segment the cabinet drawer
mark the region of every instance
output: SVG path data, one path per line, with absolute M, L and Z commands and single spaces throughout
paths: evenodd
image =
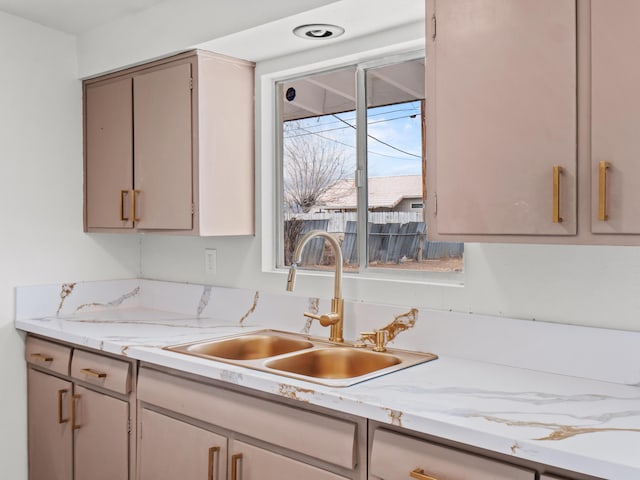
M 69 365 L 71 354 L 71 348 L 66 346 L 61 345 L 29 336 L 26 341 L 25 357 L 27 362 L 63 375 L 69 375 Z
M 299 409 L 156 371 L 151 369 L 141 368 L 139 373 L 138 390 L 138 399 L 181 414 L 280 446 L 352 470 L 356 465 L 356 435 L 357 423 Z
M 128 394 L 131 390 L 131 383 L 130 364 L 127 362 L 80 350 L 75 350 L 71 364 L 71 376 L 76 379 L 108 389 L 123 394 Z
M 535 480 L 535 472 L 476 455 L 437 445 L 430 442 L 378 428 L 375 433 L 372 448 L 370 470 L 374 479 L 395 480 L 405 480 L 409 478 L 411 472 L 417 471 L 424 474 L 425 478 L 432 477 L 441 480 L 464 480 L 468 479 L 479 480 Z

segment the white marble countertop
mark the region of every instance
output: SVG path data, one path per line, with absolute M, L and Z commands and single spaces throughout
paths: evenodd
M 333 388 L 163 350 L 164 346 L 196 340 L 225 336 L 261 328 L 257 323 L 240 325 L 209 318 L 170 313 L 136 307 L 92 312 L 84 311 L 66 315 L 16 320 L 16 328 L 80 346 L 122 355 L 142 361 L 199 375 L 337 410 L 512 456 L 598 477 L 620 480 L 640 478 L 640 387 L 554 374 L 443 355 L 437 360 L 345 388 Z

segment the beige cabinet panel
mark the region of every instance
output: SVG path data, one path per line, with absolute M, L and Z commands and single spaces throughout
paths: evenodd
M 75 420 L 77 427 L 74 434 L 74 460 L 75 480 L 129 480 L 129 403 L 88 389 L 80 386 L 76 386 L 74 398 L 76 415 Z
M 132 118 L 132 78 L 122 78 L 114 81 L 86 86 L 85 94 L 85 219 L 87 227 L 133 228 L 130 208 L 132 200 L 130 196 L 133 183 L 133 141 Z
M 591 123 L 592 144 L 591 167 L 591 231 L 595 233 L 621 233 L 640 234 L 640 134 L 640 94 L 637 89 L 640 82 L 640 63 L 629 60 L 636 57 L 640 47 L 640 32 L 637 27 L 640 16 L 640 2 L 633 0 L 591 0 L 591 72 L 592 76 L 591 95 L 592 108 Z M 607 218 L 600 218 L 601 195 L 605 214 Z M 605 172 L 600 172 L 601 161 L 609 164 Z M 604 185 L 600 185 L 601 174 Z
M 530 470 L 472 454 L 441 446 L 419 439 L 382 429 L 377 429 L 374 434 L 370 462 L 370 479 L 399 480 L 409 480 L 411 472 L 420 473 L 428 477 L 455 480 L 471 479 L 476 480 L 535 480 L 535 472 Z
M 192 226 L 192 180 L 191 63 L 181 63 L 138 75 L 133 78 L 134 120 L 135 143 L 134 150 L 135 165 L 136 227 L 143 229 L 155 229 L 190 230 Z
M 69 403 L 72 392 L 72 383 L 28 367 L 28 434 L 29 480 L 72 480 L 72 432 L 69 420 Z
M 345 477 L 308 465 L 284 456 L 235 440 L 230 448 L 230 461 L 229 468 L 231 480 L 273 480 L 294 479 L 317 480 L 345 480 Z
M 203 480 L 207 479 L 216 480 L 226 480 L 226 473 L 227 439 L 222 436 L 147 409 L 142 409 L 140 418 L 142 426 L 139 433 L 139 480 Z
M 500 0 L 428 0 L 427 54 L 428 162 L 429 202 L 434 203 L 437 235 L 575 235 L 577 230 L 576 63 L 576 5 L 574 0 L 520 0 L 516 2 Z M 563 168 L 558 180 L 558 211 L 562 221 L 554 224 L 554 170 L 555 166 Z M 430 20 L 435 14 L 435 28 Z

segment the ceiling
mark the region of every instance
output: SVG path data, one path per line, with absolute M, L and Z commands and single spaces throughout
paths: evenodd
M 311 23 L 335 23 L 347 29 L 345 35 L 328 43 L 341 42 L 413 23 L 422 22 L 424 18 L 424 0 L 329 0 L 309 1 L 302 4 L 297 0 L 271 0 L 263 2 L 272 6 L 262 12 L 245 12 L 246 4 L 241 0 L 192 0 L 188 2 L 181 0 L 0 0 L 0 10 L 60 31 L 79 36 L 96 28 L 108 25 L 111 31 L 121 33 L 118 22 L 136 14 L 146 14 L 145 10 L 155 7 L 177 12 L 187 9 L 203 11 L 207 15 L 219 8 L 227 13 L 226 32 L 216 32 L 216 18 L 212 18 L 210 40 L 190 46 L 214 51 L 255 61 L 321 46 L 326 43 L 294 37 L 291 32 L 296 26 Z M 277 20 L 269 14 L 277 5 Z M 253 18 L 249 24 L 238 19 Z M 185 13 L 185 22 L 191 18 Z M 190 10 L 191 17 L 196 12 Z
M 167 0 L 0 0 L 0 10 L 32 21 L 54 29 L 72 34 L 77 34 L 148 8 Z

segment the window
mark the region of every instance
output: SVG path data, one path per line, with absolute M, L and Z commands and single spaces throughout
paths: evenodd
M 462 270 L 463 245 L 459 243 L 429 242 L 426 235 L 426 169 L 425 146 L 424 57 L 395 62 L 378 62 L 330 71 L 278 83 L 278 108 L 280 176 L 279 202 L 281 209 L 278 266 L 289 266 L 294 249 L 303 234 L 314 229 L 325 230 L 336 238 L 341 245 L 345 271 L 358 272 L 373 268 L 449 272 Z M 336 260 L 322 238 L 312 240 L 303 253 L 301 268 L 330 269 Z

